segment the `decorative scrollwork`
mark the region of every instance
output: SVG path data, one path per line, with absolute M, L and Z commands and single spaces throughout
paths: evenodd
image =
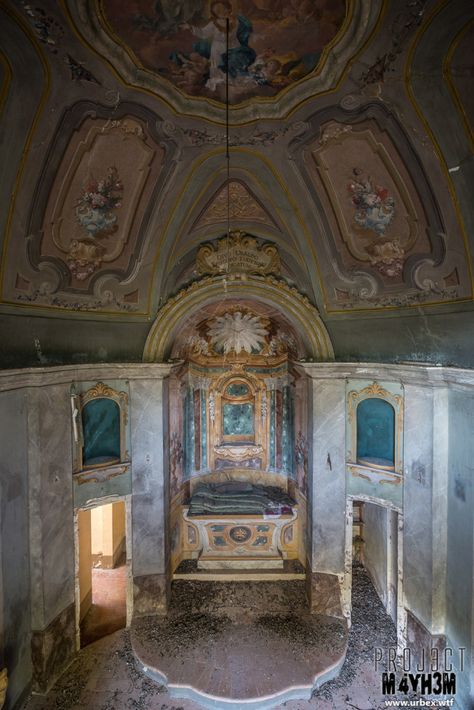
M 259 244 L 257 239 L 240 230 L 232 231 L 229 236 L 218 240 L 217 243 L 206 243 L 201 246 L 197 254 L 196 265 L 199 274 L 207 274 L 216 275 L 224 273 L 248 273 L 266 275 L 280 273 L 280 257 L 276 246 L 270 243 Z

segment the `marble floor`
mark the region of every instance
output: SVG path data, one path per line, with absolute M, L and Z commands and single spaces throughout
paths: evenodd
M 126 571 L 125 558 L 123 558 L 115 569 L 92 568 L 92 606 L 86 614 L 81 624 L 81 648 L 124 627 L 126 623 Z
M 171 698 L 167 690 L 140 672 L 133 652 L 130 631 L 124 629 L 84 648 L 46 697 L 32 696 L 22 710 L 77 710 L 87 708 L 91 710 L 198 710 L 202 707 L 189 699 Z M 396 644 L 395 627 L 386 613 L 364 569 L 356 565 L 354 569 L 353 600 L 353 624 L 350 632 L 346 659 L 339 676 L 314 692 L 310 700 L 291 700 L 273 706 L 293 710 L 385 710 L 384 698 L 381 693 L 381 671 L 375 671 L 373 661 L 374 649 L 379 646 L 386 647 Z M 245 593 L 239 589 L 230 610 L 226 606 L 228 599 L 216 589 L 215 601 L 216 619 L 222 621 L 233 610 L 237 616 L 239 607 L 245 599 Z M 205 615 L 211 599 L 204 595 L 202 599 L 193 598 L 187 602 L 198 614 Z M 273 612 L 280 612 L 286 602 L 278 594 L 273 604 Z M 253 626 L 248 624 L 248 639 L 251 643 Z M 184 601 L 178 596 L 185 592 L 182 587 L 175 601 Z M 215 656 L 210 656 L 210 662 L 215 663 Z M 148 627 L 153 634 L 153 623 Z M 255 664 L 258 668 L 259 659 L 255 658 Z

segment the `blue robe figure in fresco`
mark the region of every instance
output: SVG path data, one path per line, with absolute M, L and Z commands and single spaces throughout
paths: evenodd
M 227 0 L 219 0 L 212 3 L 210 8 L 211 16 L 210 21 L 203 27 L 190 26 L 187 22 L 180 27 L 184 29 L 190 29 L 194 35 L 202 41 L 194 45 L 195 52 L 209 59 L 209 73 L 205 86 L 212 91 L 215 91 L 217 86 L 225 83 L 227 67 L 229 71 L 229 76 L 234 79 L 242 75 L 248 75 L 249 68 L 256 58 L 256 51 L 249 46 L 249 39 L 252 32 L 252 25 L 248 19 L 242 16 L 234 17 L 231 3 Z M 229 19 L 229 49 L 227 54 L 226 20 Z

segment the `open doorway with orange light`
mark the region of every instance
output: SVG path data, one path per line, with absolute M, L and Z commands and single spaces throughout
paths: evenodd
M 127 626 L 128 572 L 126 518 L 126 506 L 123 500 L 77 511 L 76 542 L 76 616 L 77 646 L 82 647 Z

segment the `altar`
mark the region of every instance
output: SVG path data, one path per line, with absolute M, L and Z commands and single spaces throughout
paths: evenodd
M 244 302 L 228 299 L 210 309 L 202 308 L 199 322 L 192 321 L 182 330 L 171 354 L 178 363 L 170 378 L 170 510 L 171 564 L 174 573 L 183 560 L 196 560 L 199 569 L 282 569 L 286 560 L 299 560 L 302 565 L 306 564 L 304 545 L 306 518 L 306 441 L 302 432 L 306 423 L 305 392 L 293 362 L 298 356 L 299 345 L 296 334 L 273 310 L 262 307 L 255 311 Z
M 282 568 L 285 559 L 293 559 L 297 557 L 299 529 L 298 504 L 284 490 L 275 486 L 266 486 L 245 481 L 232 481 L 223 483 L 201 483 L 191 497 L 189 504 L 182 507 L 183 541 L 183 550 L 185 557 L 198 559 L 198 567 L 202 569 L 243 568 Z

